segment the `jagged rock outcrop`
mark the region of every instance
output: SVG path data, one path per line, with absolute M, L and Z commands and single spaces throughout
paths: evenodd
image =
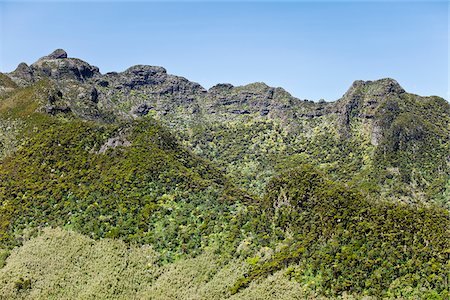
M 89 64 L 81 60 L 73 58 L 60 58 L 56 59 L 48 58 L 43 58 L 31 65 L 34 81 L 48 77 L 55 80 L 73 80 L 81 82 L 85 82 L 89 79 L 99 74 L 99 70 L 97 67 L 89 65 Z
M 55 51 L 48 55 L 43 57 L 42 59 L 58 59 L 67 58 L 68 56 L 65 50 L 61 49 L 56 49 Z
M 52 79 L 58 81 L 69 80 L 73 80 L 81 82 L 84 82 L 93 77 L 100 74 L 98 68 L 76 58 L 68 58 L 67 54 L 63 49 L 58 49 L 50 54 L 41 58 L 30 66 L 24 63 L 19 64 L 15 71 L 8 74 L 19 86 L 26 86 L 45 78 Z
M 352 118 L 357 118 L 363 120 L 367 120 L 376 119 L 377 110 L 379 109 L 380 105 L 390 100 L 395 100 L 406 91 L 395 80 L 388 78 L 373 81 L 363 81 L 359 80 L 354 82 L 347 92 L 336 103 L 336 107 L 338 115 L 339 127 L 340 134 L 345 138 L 350 134 L 350 126 Z M 372 142 L 375 146 L 378 142 L 382 129 L 379 127 L 378 120 L 375 120 L 372 131 Z
M 52 85 L 62 94 L 60 96 L 50 95 L 52 98 L 41 108 L 50 114 L 68 113 L 72 113 L 88 119 L 102 119 L 102 113 L 97 106 L 99 95 L 94 83 L 94 78 L 101 76 L 99 68 L 77 58 L 70 58 L 65 51 L 61 49 L 57 49 L 52 53 L 41 58 L 37 61 L 29 66 L 22 62 L 15 70 L 7 75 L 18 85 L 22 87 L 31 85 L 41 80 L 50 80 Z M 57 100 L 58 103 L 53 103 Z
M 207 96 L 205 100 L 206 105 L 206 109 L 209 113 L 227 115 L 227 114 L 236 115 L 245 115 L 252 114 L 261 117 L 280 120 L 285 124 L 292 124 L 295 119 L 304 117 L 309 118 L 321 117 L 325 112 L 324 105 L 318 105 L 312 102 L 303 100 L 296 98 L 280 87 L 275 88 L 269 86 L 264 83 L 253 83 L 243 86 L 234 87 L 232 84 L 218 84 L 209 89 Z
M 389 98 L 396 97 L 406 92 L 395 80 L 388 78 L 372 81 L 360 81 L 362 80 L 355 81 L 349 89 L 338 102 L 338 107 L 343 118 L 342 120 L 344 124 L 348 124 L 349 120 L 352 116 L 356 116 L 369 119 L 373 118 L 376 110 L 381 102 Z
M 227 83 L 219 83 L 221 84 L 217 84 L 209 89 L 208 92 L 209 94 L 214 95 L 220 94 L 220 93 L 225 91 L 229 91 L 235 87 L 231 84 Z
M 178 109 L 194 116 L 201 113 L 210 114 L 219 114 L 223 117 L 232 116 L 242 116 L 254 114 L 262 117 L 279 119 L 289 123 L 289 119 L 320 117 L 326 113 L 322 106 L 316 108 L 313 103 L 300 100 L 292 96 L 283 89 L 270 87 L 263 83 L 255 83 L 235 88 L 232 84 L 218 84 L 207 91 L 200 85 L 185 78 L 169 74 L 163 67 L 140 65 L 133 66 L 122 72 L 112 72 L 101 74 L 98 68 L 76 58 L 70 58 L 64 50 L 58 49 L 50 54 L 41 58 L 29 66 L 22 62 L 16 70 L 7 74 L 18 86 L 27 86 L 43 79 L 50 79 L 64 95 L 65 104 L 63 112 L 71 112 L 86 117 L 95 118 L 104 112 L 111 113 L 121 117 L 137 117 L 147 115 L 152 109 L 157 116 L 174 115 Z M 48 105 L 46 111 L 50 112 L 59 111 L 54 105 Z
M 25 63 L 23 62 L 18 65 L 18 66 L 14 72 L 8 74 L 9 77 L 18 85 L 23 87 L 31 84 L 34 83 L 33 72 L 32 68 Z
M 133 115 L 138 116 L 136 117 L 141 117 L 146 115 L 150 112 L 149 111 L 154 107 L 146 103 L 143 103 L 139 105 L 132 110 Z
M 162 83 L 167 80 L 167 72 L 165 68 L 160 67 L 141 65 L 138 65 L 131 67 L 121 74 L 124 80 L 121 83 L 125 86 L 132 88 L 140 86 L 151 85 L 157 85 Z
M 102 107 L 110 108 L 125 116 L 144 116 L 152 109 L 159 115 L 166 115 L 175 111 L 177 107 L 188 110 L 192 113 L 197 105 L 198 98 L 205 94 L 206 90 L 202 86 L 197 83 L 191 82 L 185 78 L 168 74 L 164 68 L 152 66 L 138 65 L 130 68 L 120 73 L 108 73 L 96 80 L 97 87 L 99 91 L 99 102 Z M 117 111 L 117 103 L 122 103 L 120 111 Z

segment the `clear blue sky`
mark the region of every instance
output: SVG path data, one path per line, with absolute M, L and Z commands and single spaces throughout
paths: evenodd
M 29 64 L 57 48 L 64 48 L 71 57 L 77 57 L 99 67 L 101 72 L 121 71 L 134 64 L 163 65 L 170 73 L 183 76 L 208 88 L 217 83 L 231 83 L 237 86 L 261 80 L 272 86 L 281 86 L 298 98 L 336 100 L 343 94 L 355 79 L 372 80 L 385 77 L 393 77 L 409 92 L 425 95 L 437 95 L 449 99 L 448 85 L 449 77 L 449 5 L 447 1 L 347 2 L 298 1 L 282 2 L 217 2 L 213 1 L 195 2 L 153 2 L 149 1 L 129 2 L 110 1 L 82 2 L 33 1 L 21 2 L 0 0 L 0 72 L 10 72 L 22 61 Z

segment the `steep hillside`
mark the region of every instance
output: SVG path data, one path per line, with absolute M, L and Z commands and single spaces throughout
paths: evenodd
M 22 231 L 25 227 L 62 226 L 75 229 L 92 237 L 119 237 L 124 240 L 155 244 L 157 248 L 167 252 L 167 260 L 186 253 L 193 253 L 202 246 L 223 241 L 217 236 L 216 222 L 225 223 L 228 218 L 240 218 L 236 206 L 250 198 L 234 187 L 225 176 L 209 163 L 191 153 L 178 144 L 171 134 L 152 119 L 146 119 L 110 124 L 82 120 L 75 116 L 55 117 L 39 111 L 39 100 L 33 97 L 38 90 L 42 96 L 48 89 L 47 83 L 41 82 L 32 87 L 21 90 L 3 102 L 0 111 L 7 124 L 18 124 L 14 134 L 10 133 L 8 141 L 18 148 L 1 161 L 0 169 L 0 239 L 3 246 L 20 244 Z M 16 107 L 10 107 L 8 103 L 14 103 Z
M 406 93 L 392 78 L 370 82 L 357 81 L 340 100 L 330 103 L 313 103 L 292 98 L 287 93 L 258 84 L 238 88 L 219 86 L 211 89 L 212 99 L 223 99 L 210 105 L 203 121 L 193 122 L 179 130 L 179 137 L 198 154 L 227 167 L 227 171 L 235 176 L 242 186 L 261 195 L 268 180 L 279 171 L 300 163 L 312 163 L 336 180 L 355 186 L 374 197 L 409 203 L 432 202 L 448 205 L 444 195 L 448 192 L 449 163 L 450 105 L 440 97 L 421 97 Z M 260 95 L 273 95 L 274 99 L 260 98 Z
M 153 243 L 152 248 L 110 240 L 94 241 L 84 236 L 63 230 L 25 231 L 22 236 L 25 240 L 23 246 L 3 253 L 7 258 L 0 270 L 1 294 L 7 297 L 28 299 L 52 297 L 57 298 L 113 298 L 130 297 L 145 298 L 151 295 L 156 299 L 255 299 L 274 299 L 275 295 L 284 299 L 292 299 L 336 297 L 369 299 L 368 295 L 386 298 L 425 299 L 446 299 L 448 295 L 446 276 L 449 272 L 447 242 L 449 224 L 448 213 L 442 209 L 425 207 L 413 208 L 404 204 L 374 203 L 365 199 L 357 192 L 330 181 L 309 166 L 304 166 L 277 177 L 269 184 L 266 196 L 254 213 L 250 209 L 251 221 L 245 226 L 236 224 L 235 217 L 221 221 L 220 236 L 240 242 L 232 246 L 222 243 L 220 247 L 212 247 L 202 244 L 202 253 L 194 258 L 177 259 L 174 263 L 164 264 L 170 244 Z M 177 222 L 170 217 L 170 222 L 165 225 L 172 243 L 178 240 L 170 234 L 171 223 Z M 237 226 L 246 237 L 233 235 L 233 227 L 226 224 Z M 181 245 L 190 245 L 185 239 Z M 39 235 L 28 241 L 29 236 Z M 192 249 L 184 248 L 191 255 Z M 119 232 L 118 238 L 125 233 Z
M 273 222 L 267 231 L 276 239 L 282 242 L 267 260 L 256 255 L 251 271 L 237 281 L 232 290 L 236 292 L 259 278 L 264 277 L 290 265 L 288 274 L 300 282 L 309 279 L 317 292 L 336 297 L 343 292 L 358 293 L 381 296 L 412 296 L 420 290 L 424 298 L 447 295 L 448 249 L 448 229 L 450 224 L 447 211 L 437 207 L 414 207 L 404 204 L 379 201 L 375 202 L 365 198 L 358 192 L 338 183 L 329 180 L 311 166 L 305 165 L 279 175 L 269 183 L 261 209 L 262 218 Z

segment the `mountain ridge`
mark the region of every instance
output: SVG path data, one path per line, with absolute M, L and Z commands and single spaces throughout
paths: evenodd
M 194 115 L 203 114 L 214 114 L 230 116 L 237 115 L 258 114 L 262 117 L 280 120 L 287 125 L 291 124 L 290 120 L 298 118 L 314 118 L 329 114 L 338 114 L 344 127 L 349 125 L 349 115 L 357 113 L 361 118 L 373 118 L 375 109 L 388 96 L 398 96 L 406 92 L 394 79 L 386 78 L 373 81 L 355 80 L 344 95 L 340 99 L 331 102 L 303 100 L 298 99 L 280 87 L 271 87 L 262 82 L 256 82 L 241 86 L 235 86 L 225 83 L 219 83 L 207 90 L 199 84 L 182 77 L 170 74 L 162 67 L 143 65 L 132 66 L 121 72 L 100 73 L 98 68 L 77 58 L 70 58 L 64 50 L 58 49 L 50 54 L 39 59 L 29 66 L 22 62 L 13 72 L 2 74 L 8 77 L 8 83 L 1 89 L 11 91 L 11 84 L 24 87 L 43 79 L 49 79 L 55 82 L 57 88 L 56 95 L 51 95 L 46 109 L 51 113 L 70 112 L 93 119 L 97 118 L 105 111 L 121 118 L 141 117 L 151 112 L 159 116 L 165 116 L 180 107 Z M 53 103 L 58 98 L 62 104 L 58 106 Z M 346 135 L 345 128 L 342 134 Z M 363 111 L 359 111 L 363 105 Z
M 165 96 L 172 96 L 176 105 L 191 106 L 192 113 L 197 113 L 200 106 L 209 113 L 216 113 L 214 108 L 220 106 L 230 106 L 229 113 L 234 114 L 247 114 L 259 112 L 262 117 L 272 114 L 270 108 L 274 108 L 276 116 L 280 116 L 279 111 L 288 108 L 297 107 L 298 112 L 290 117 L 302 117 L 313 118 L 328 113 L 342 112 L 346 114 L 356 106 L 360 105 L 369 106 L 373 111 L 377 106 L 378 102 L 373 99 L 366 99 L 364 103 L 358 103 L 360 95 L 356 95 L 357 91 L 365 87 L 371 93 L 372 97 L 384 97 L 390 94 L 400 95 L 407 92 L 393 79 L 387 78 L 366 81 L 355 80 L 342 97 L 334 101 L 326 102 L 322 101 L 314 102 L 306 99 L 302 100 L 293 96 L 281 87 L 271 87 L 262 82 L 256 82 L 236 87 L 227 83 L 218 83 L 207 90 L 199 84 L 180 76 L 168 74 L 166 69 L 162 67 L 145 65 L 134 65 L 121 72 L 109 72 L 102 74 L 98 68 L 80 59 L 68 57 L 67 53 L 62 49 L 57 49 L 51 53 L 41 58 L 29 66 L 25 63 L 20 63 L 14 72 L 1 74 L 10 84 L 0 82 L 2 89 L 11 89 L 11 84 L 18 86 L 28 86 L 42 79 L 48 78 L 61 84 L 64 80 L 79 82 L 78 91 L 74 91 L 67 87 L 61 87 L 66 90 L 69 106 L 75 106 L 75 99 L 84 103 L 86 107 L 92 106 L 90 101 L 97 105 L 108 107 L 108 98 L 116 98 L 120 97 L 118 90 L 126 95 L 128 99 L 127 111 L 122 111 L 118 114 L 133 116 L 141 116 L 154 109 L 160 114 L 166 115 L 172 107 L 166 103 L 157 105 L 159 100 Z M 153 105 L 134 99 L 133 95 L 129 95 L 131 90 L 138 94 L 143 89 L 147 96 L 159 99 L 149 99 L 157 103 Z M 372 118 L 372 114 L 361 113 L 361 117 Z M 233 92 L 233 99 L 228 99 L 226 93 Z M 207 99 L 198 103 L 198 97 Z M 347 104 L 345 100 L 351 98 L 352 102 Z M 241 109 L 248 104 L 251 109 Z M 154 89 L 148 87 L 159 87 Z
M 54 63 L 56 67 L 61 61 L 72 62 L 67 65 L 62 63 L 58 68 L 65 69 L 70 76 L 67 78 L 82 80 L 86 78 L 99 77 L 106 77 L 118 74 L 124 74 L 131 73 L 133 70 L 144 71 L 144 75 L 147 79 L 149 75 L 162 74 L 170 75 L 164 67 L 138 64 L 129 67 L 125 70 L 121 72 L 112 71 L 105 73 L 101 73 L 98 67 L 92 65 L 80 59 L 69 57 L 66 51 L 62 49 L 56 49 L 50 54 L 40 58 L 29 66 L 25 63 L 20 63 L 16 69 L 9 73 L 2 73 L 12 78 L 16 84 L 29 84 L 38 80 L 42 77 L 52 77 L 57 80 L 58 74 L 45 66 L 45 62 Z M 399 89 L 404 91 L 393 78 L 384 78 L 377 80 L 355 80 L 343 96 L 345 96 L 355 85 L 362 84 L 368 84 L 382 80 L 392 82 L 391 85 L 398 85 Z M 209 92 L 216 89 L 221 86 L 226 86 L 230 88 L 236 87 L 227 83 L 218 83 L 208 89 L 206 89 L 197 83 L 191 82 L 194 84 L 200 86 L 202 90 Z M 262 82 L 254 82 L 237 87 L 244 87 L 254 85 L 260 83 L 272 89 L 283 89 L 280 87 L 270 87 Z M 145 81 L 137 82 L 137 84 L 141 83 L 150 83 Z M 183 79 L 187 79 L 180 76 L 175 76 Z M 293 98 L 300 99 L 295 97 L 288 93 Z M 327 102 L 334 102 L 339 100 L 329 101 Z M 32 74 L 31 79 L 30 77 L 30 71 Z M 303 101 L 311 101 L 305 99 Z M 79 70 L 75 71 L 76 67 Z M 32 82 L 27 82 L 29 80 Z

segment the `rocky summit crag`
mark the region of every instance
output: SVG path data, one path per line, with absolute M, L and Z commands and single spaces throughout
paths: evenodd
M 208 90 L 182 77 L 171 75 L 162 67 L 138 65 L 121 72 L 101 73 L 99 69 L 58 49 L 29 66 L 23 62 L 12 73 L 0 73 L 0 298 L 11 299 L 293 299 L 379 299 L 448 299 L 448 240 L 450 192 L 450 104 L 440 97 L 423 97 L 406 92 L 395 80 L 356 81 L 341 98 L 333 102 L 300 100 L 279 87 L 274 88 L 259 82 L 241 86 L 219 83 Z

